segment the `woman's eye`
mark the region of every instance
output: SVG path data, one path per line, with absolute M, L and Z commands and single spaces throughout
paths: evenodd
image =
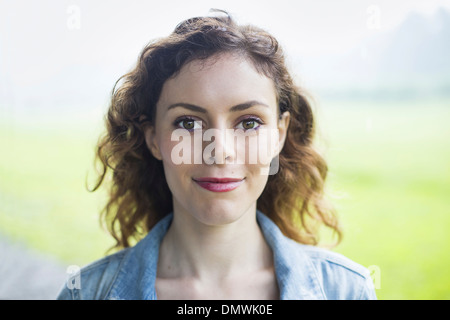
M 246 119 L 242 121 L 241 121 L 239 125 L 238 126 L 239 129 L 247 130 L 254 129 L 258 129 L 261 124 L 261 122 L 259 120 L 255 119 Z
M 202 128 L 201 123 L 202 122 L 192 119 L 182 119 L 177 122 L 177 126 L 180 128 L 182 128 L 188 130 L 193 130 L 200 129 Z

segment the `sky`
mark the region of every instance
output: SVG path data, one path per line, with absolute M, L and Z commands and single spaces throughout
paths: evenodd
M 380 32 L 386 32 L 398 25 L 414 10 L 430 16 L 439 6 L 450 10 L 450 0 L 338 0 L 227 0 L 177 1 L 99 0 L 92 1 L 82 0 L 0 0 L 0 87 L 0 105 L 13 100 L 20 104 L 22 91 L 31 90 L 35 87 L 44 87 L 54 79 L 64 79 L 64 74 L 72 69 L 85 68 L 115 80 L 131 68 L 144 45 L 154 38 L 168 35 L 180 21 L 195 16 L 208 14 L 211 7 L 228 11 L 238 22 L 255 24 L 267 30 L 277 37 L 287 53 L 292 56 L 317 56 L 331 54 L 340 54 L 349 50 L 365 38 Z M 100 91 L 106 87 L 99 86 Z

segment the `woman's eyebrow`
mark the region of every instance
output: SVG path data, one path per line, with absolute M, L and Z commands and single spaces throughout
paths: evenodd
M 253 101 L 248 101 L 231 107 L 229 111 L 232 112 L 241 111 L 252 107 L 258 105 L 263 106 L 268 108 L 270 107 L 266 104 L 262 102 L 255 100 L 251 100 Z M 178 107 L 182 107 L 189 110 L 202 113 L 207 113 L 206 109 L 199 106 L 187 103 L 176 103 L 169 106 L 168 110 Z

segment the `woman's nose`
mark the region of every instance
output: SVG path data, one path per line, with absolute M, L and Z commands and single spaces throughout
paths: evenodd
M 236 151 L 234 129 L 214 128 L 205 131 L 203 139 L 206 143 L 203 153 L 204 155 L 204 159 L 206 164 L 217 164 L 221 165 L 226 164 L 233 163 L 236 157 Z

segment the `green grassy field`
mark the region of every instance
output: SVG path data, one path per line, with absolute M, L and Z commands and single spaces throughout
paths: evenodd
M 450 225 L 450 101 L 429 100 L 403 102 L 321 101 L 317 106 L 320 143 L 330 168 L 328 191 L 335 203 L 344 228 L 343 242 L 335 249 L 364 266 L 374 268 L 379 278 L 377 293 L 379 299 L 450 299 L 450 235 L 447 231 Z M 25 242 L 41 251 L 57 256 L 66 264 L 83 265 L 102 256 L 112 243 L 110 237 L 100 228 L 98 214 L 104 202 L 104 193 L 88 193 L 85 188 L 86 174 L 91 182 L 95 176 L 93 164 L 94 148 L 100 129 L 99 122 L 91 119 L 55 124 L 51 121 L 25 124 L 1 121 L 0 138 L 2 154 L 0 161 L 0 233 Z

